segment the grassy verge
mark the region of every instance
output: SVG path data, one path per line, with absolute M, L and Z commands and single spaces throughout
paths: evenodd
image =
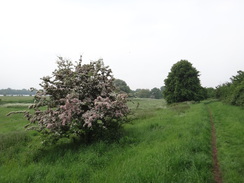
M 223 181 L 227 183 L 231 183 L 244 182 L 244 176 L 243 178 L 244 172 L 244 114 L 243 116 L 244 109 L 239 107 L 224 104 L 220 102 L 216 102 L 214 103 L 210 103 L 209 106 L 212 111 L 214 121 L 216 130 L 217 139 L 218 157 L 222 174 Z

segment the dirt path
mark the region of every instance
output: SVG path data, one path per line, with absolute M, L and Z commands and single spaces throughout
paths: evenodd
M 213 167 L 214 178 L 216 183 L 222 183 L 222 179 L 221 175 L 220 168 L 218 161 L 217 152 L 216 135 L 216 132 L 214 124 L 211 110 L 208 108 L 209 115 L 210 119 L 211 127 L 211 134 L 212 138 L 211 136 L 212 151 Z

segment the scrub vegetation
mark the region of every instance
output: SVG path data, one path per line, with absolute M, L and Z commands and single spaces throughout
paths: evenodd
M 240 70 L 240 71 L 237 72 L 238 74 L 230 78 L 231 82 L 228 82 L 224 84 L 218 86 L 216 90 L 216 97 L 226 103 L 232 104 L 233 105 L 240 106 L 244 107 L 244 72 Z

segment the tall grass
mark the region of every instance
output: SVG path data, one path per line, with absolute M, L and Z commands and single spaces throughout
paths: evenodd
M 13 115 L 9 117 L 5 117 L 8 112 L 16 110 L 26 110 L 27 106 L 5 105 L 0 105 L 0 182 L 95 182 L 106 182 L 145 183 L 150 182 L 157 183 L 180 182 L 184 183 L 193 182 L 205 183 L 213 182 L 211 147 L 211 131 L 208 112 L 206 105 L 208 105 L 212 113 L 217 135 L 217 143 L 220 166 L 224 182 L 229 183 L 244 182 L 243 176 L 244 172 L 244 148 L 243 144 L 244 134 L 244 122 L 243 109 L 233 106 L 226 105 L 219 102 L 191 104 L 185 103 L 167 106 L 167 108 L 164 100 L 137 99 L 129 104 L 134 114 L 131 123 L 125 124 L 123 137 L 116 142 L 110 143 L 102 141 L 89 145 L 80 144 L 68 141 L 62 141 L 56 145 L 46 147 L 42 146 L 41 141 L 37 132 L 25 131 L 23 127 L 27 122 L 25 118 L 20 114 Z M 9 101 L 16 104 L 17 98 L 10 98 Z M 28 103 L 23 100 L 22 103 Z
M 244 182 L 244 124 L 244 109 L 239 107 L 224 104 L 220 102 L 210 103 L 209 106 L 212 111 L 214 121 L 216 130 L 217 138 L 217 145 L 219 158 L 220 166 L 222 173 L 223 181 L 227 183 L 239 183 Z
M 7 133 L 17 131 L 22 131 L 24 130 L 24 126 L 27 124 L 27 120 L 24 118 L 23 114 L 19 114 L 11 115 L 9 118 L 7 115 L 9 112 L 14 111 L 20 111 L 27 110 L 27 107 L 25 106 L 11 106 L 5 107 L 7 106 L 0 105 L 0 134 L 5 133 Z
M 172 182 L 212 182 L 213 178 L 211 170 L 212 166 L 210 142 L 210 126 L 207 111 L 203 104 L 180 104 L 166 108 L 164 100 L 145 100 L 136 100 L 140 103 L 139 107 L 130 106 L 134 112 L 135 118 L 131 123 L 125 124 L 124 136 L 116 142 L 110 143 L 102 141 L 89 145 L 80 144 L 64 141 L 54 146 L 47 147 L 43 147 L 37 133 L 26 132 L 20 128 L 26 121 L 20 116 L 3 117 L 3 115 L 14 109 L 0 106 L 2 112 L 0 120 L 0 133 L 4 139 L 0 143 L 4 146 L 0 150 L 0 182 L 100 182 L 124 182 L 128 183 L 155 182 L 165 183 Z
M 211 157 L 209 149 L 209 124 L 205 117 L 199 117 L 198 111 L 200 106 L 194 106 L 192 110 L 180 114 L 170 109 L 158 111 L 154 117 L 145 119 L 139 119 L 135 121 L 133 125 L 129 125 L 126 127 L 127 131 L 127 137 L 135 141 L 125 150 L 126 151 L 116 156 L 114 160 L 110 163 L 106 169 L 101 170 L 92 178 L 92 182 L 120 182 L 191 182 L 212 182 L 211 163 Z

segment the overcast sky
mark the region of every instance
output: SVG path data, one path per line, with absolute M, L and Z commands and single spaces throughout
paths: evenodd
M 17 0 L 0 0 L 0 88 L 27 89 L 31 87 L 39 87 L 40 78 L 51 74 L 56 67 L 57 55 L 75 61 L 79 60 L 79 55 L 83 54 L 83 64 L 103 58 L 105 64 L 111 67 L 115 78 L 123 79 L 132 89 L 160 87 L 164 85 L 164 81 L 173 64 L 182 59 L 188 60 L 200 73 L 201 84 L 205 87 L 214 87 L 227 81 L 231 76 L 236 75 L 238 70 L 244 70 L 244 0 L 238 0 L 120 0 Z

